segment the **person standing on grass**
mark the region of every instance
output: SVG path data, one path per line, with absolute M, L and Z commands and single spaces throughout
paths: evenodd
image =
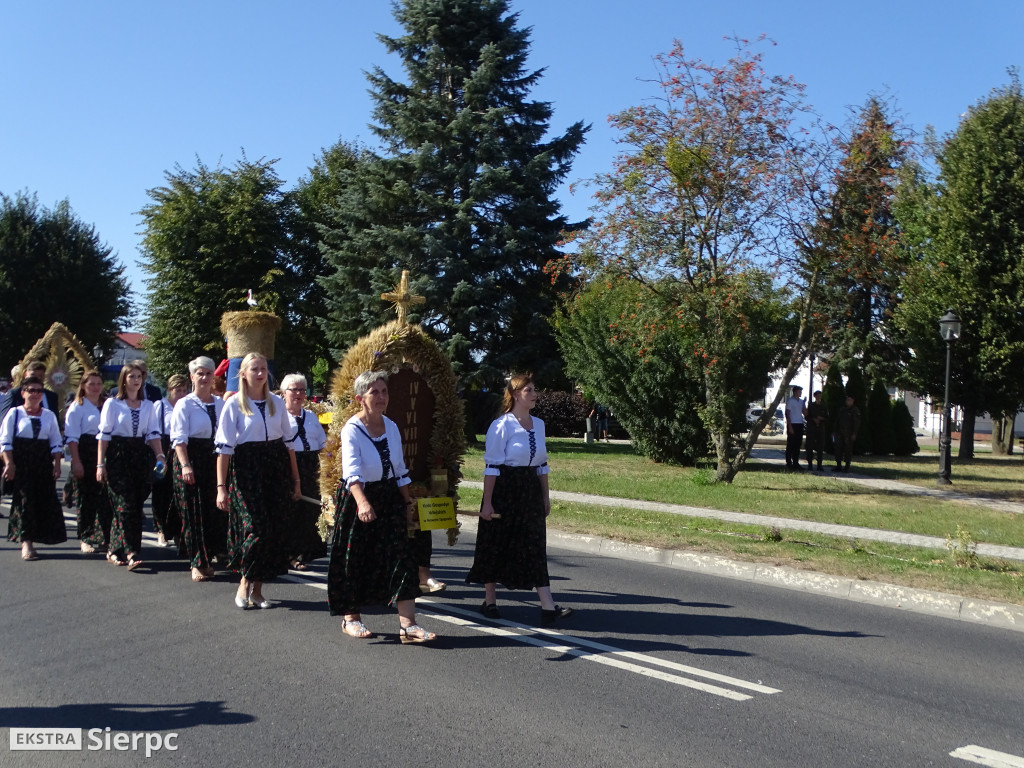
M 792 396 L 786 400 L 785 413 L 787 438 L 785 459 L 787 469 L 800 470 L 800 452 L 805 427 L 806 415 L 805 400 L 801 397 L 802 387 L 795 385 L 792 389 Z
M 546 550 L 546 519 L 550 511 L 547 458 L 544 422 L 530 413 L 539 398 L 530 375 L 516 375 L 509 380 L 504 394 L 503 413 L 489 427 L 486 438 L 484 487 L 474 561 L 465 581 L 470 584 L 483 584 L 485 593 L 480 612 L 487 618 L 501 618 L 496 602 L 496 586 L 499 582 L 507 589 L 536 589 L 541 605 L 540 620 L 541 626 L 549 626 L 573 613 L 573 609 L 555 604 L 550 587 Z
M 806 408 L 806 458 L 809 472 L 814 470 L 814 462 L 816 453 L 817 470 L 822 472 L 822 464 L 825 441 L 825 424 L 828 418 L 828 411 L 822 400 L 822 394 L 820 390 L 813 393 L 813 402 Z
M 844 405 L 838 411 L 834 437 L 835 443 L 836 470 L 849 472 L 852 458 L 853 449 L 860 426 L 861 415 L 852 396 L 847 396 Z

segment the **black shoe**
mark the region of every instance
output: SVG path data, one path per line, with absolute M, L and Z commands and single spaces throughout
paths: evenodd
M 495 603 L 487 604 L 485 601 L 481 606 L 479 610 L 484 617 L 491 619 L 500 619 L 501 615 Z
M 573 609 L 568 607 L 563 607 L 556 605 L 554 609 L 550 610 L 541 609 L 541 626 L 551 626 L 559 619 L 567 617 L 574 613 Z

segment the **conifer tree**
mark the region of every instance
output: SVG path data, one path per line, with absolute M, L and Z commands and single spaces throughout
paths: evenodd
M 837 172 L 831 205 L 823 212 L 815 231 L 830 262 L 827 340 L 824 345 L 832 349 L 832 358 L 843 367 L 858 359 L 865 374 L 871 378 L 894 379 L 904 355 L 894 337 L 892 320 L 899 293 L 898 286 L 905 269 L 905 253 L 898 247 L 899 227 L 892 209 L 897 187 L 898 174 L 905 160 L 906 150 L 897 124 L 886 116 L 884 104 L 872 97 L 863 108 L 850 138 L 840 144 L 843 157 Z
M 368 75 L 374 107 L 374 130 L 383 145 L 379 157 L 366 153 L 337 202 L 330 230 L 325 233 L 325 253 L 335 271 L 323 280 L 330 304 L 322 325 L 332 347 L 339 351 L 387 316 L 379 295 L 394 286 L 402 269 L 411 270 L 414 290 L 427 299 L 410 317 L 432 331 L 466 377 L 494 384 L 505 371 L 530 369 L 547 384 L 562 367 L 547 318 L 552 314 L 557 289 L 543 268 L 555 256 L 560 234 L 569 227 L 552 195 L 567 173 L 588 129 L 577 121 L 564 134 L 548 137 L 552 105 L 528 98 L 543 72 L 526 70 L 530 32 L 519 27 L 505 0 L 403 0 L 395 4 L 395 16 L 405 30 L 401 37 L 378 36 L 389 53 L 398 54 L 405 71 L 405 81 L 394 80 L 377 66 Z
M 846 392 L 839 363 L 830 361 L 822 396 L 823 402 L 829 414 L 826 424 L 826 450 L 833 453 L 834 443 L 834 436 L 839 409 L 845 404 Z

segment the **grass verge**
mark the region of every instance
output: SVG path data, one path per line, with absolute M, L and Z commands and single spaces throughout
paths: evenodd
M 1024 564 L 983 557 L 966 557 L 962 549 L 975 541 L 1024 547 L 1024 516 L 948 501 L 938 501 L 856 487 L 837 478 L 785 473 L 771 465 L 754 465 L 743 471 L 731 485 L 710 484 L 710 470 L 658 465 L 634 454 L 628 445 L 585 445 L 578 441 L 548 440 L 553 489 L 737 511 L 947 537 L 958 547 L 952 552 L 838 538 L 806 532 L 782 531 L 703 518 L 623 508 L 554 502 L 548 526 L 562 531 L 588 534 L 655 547 L 716 554 L 740 560 L 799 568 L 843 577 L 879 581 L 977 598 L 1024 605 Z M 482 480 L 482 448 L 471 448 L 464 471 L 467 479 Z M 471 508 L 479 506 L 481 491 L 464 487 L 460 491 L 460 507 Z

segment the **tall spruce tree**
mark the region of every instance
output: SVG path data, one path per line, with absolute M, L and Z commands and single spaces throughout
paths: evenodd
M 350 174 L 325 237 L 325 253 L 336 272 L 323 280 L 330 306 L 322 325 L 332 347 L 339 351 L 387 315 L 379 294 L 395 285 L 402 268 L 412 271 L 414 290 L 427 299 L 409 319 L 420 322 L 438 338 L 465 379 L 495 383 L 505 371 L 530 369 L 548 381 L 562 369 L 549 322 L 557 291 L 543 267 L 557 255 L 556 244 L 569 225 L 552 195 L 567 174 L 588 128 L 577 121 L 562 135 L 548 137 L 552 105 L 527 98 L 543 72 L 526 70 L 530 32 L 519 27 L 505 0 L 404 0 L 395 4 L 395 16 L 406 32 L 401 37 L 378 36 L 388 51 L 401 58 L 407 81 L 397 82 L 378 67 L 368 74 L 374 106 L 374 130 L 384 146 L 380 156 L 367 155 Z

